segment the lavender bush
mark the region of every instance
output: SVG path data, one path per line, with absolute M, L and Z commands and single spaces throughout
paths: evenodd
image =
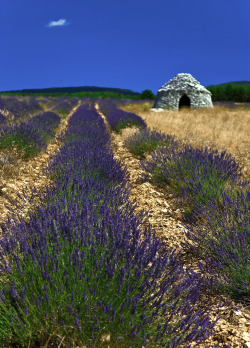
M 24 119 L 30 115 L 37 113 L 38 111 L 42 111 L 43 109 L 35 97 L 22 98 L 18 98 L 14 96 L 7 96 L 3 97 L 4 96 L 0 97 L 0 110 L 4 110 L 9 112 L 13 115 L 15 120 L 17 120 Z
M 210 202 L 203 208 L 202 212 L 203 222 L 196 226 L 189 226 L 187 232 L 187 240 L 184 244 L 183 247 L 197 255 L 205 261 L 200 267 L 203 274 L 208 274 L 208 279 L 213 280 L 216 276 L 216 292 L 219 288 L 233 298 L 238 300 L 250 302 L 250 205 L 250 191 L 246 189 L 240 190 L 233 190 L 221 193 L 221 206 L 219 207 L 217 202 L 212 198 Z
M 48 97 L 40 96 L 35 98 L 37 99 L 37 100 L 41 106 L 45 109 L 49 109 L 51 110 L 58 102 L 58 98 L 54 97 Z
M 58 98 L 60 99 L 56 105 L 52 108 L 52 112 L 53 111 L 57 113 L 61 115 L 59 116 L 65 117 L 70 113 L 73 107 L 77 105 L 78 99 L 76 98 L 66 98 L 62 97 L 64 98 Z
M 175 194 L 179 203 L 185 211 L 185 215 L 188 219 L 194 217 L 193 211 L 201 205 L 206 205 L 212 199 L 218 200 L 221 196 L 221 192 L 226 186 L 239 184 L 241 175 L 239 171 L 239 166 L 231 155 L 224 152 L 220 153 L 216 150 L 209 151 L 207 148 L 203 149 L 196 149 L 189 145 L 179 146 L 177 142 L 169 146 L 155 151 L 152 155 L 152 159 L 148 161 L 142 161 L 141 166 L 146 172 L 145 176 L 160 184 L 164 184 L 169 192 Z
M 117 106 L 115 102 L 112 98 L 107 98 L 109 99 L 102 99 L 98 101 L 98 104 L 101 112 L 105 115 L 106 115 L 115 108 L 117 108 Z
M 45 148 L 47 144 L 51 137 L 55 134 L 55 130 L 58 126 L 60 122 L 60 118 L 57 114 L 48 111 L 30 118 L 23 122 L 16 124 L 7 126 L 1 129 L 0 134 L 0 149 L 11 148 L 15 147 L 19 150 L 24 150 L 24 157 L 28 158 L 28 157 L 36 155 L 40 151 Z
M 7 124 L 6 123 L 6 118 L 0 111 L 0 126 Z
M 141 128 L 145 128 L 146 124 L 144 120 L 139 116 L 133 113 L 127 112 L 117 108 L 116 104 L 110 100 L 105 100 L 99 102 L 100 111 L 104 113 L 106 117 L 108 123 L 112 130 L 118 133 L 124 128 L 129 127 L 135 126 Z
M 144 128 L 137 131 L 131 136 L 127 138 L 126 139 L 124 143 L 124 144 L 128 149 L 131 153 L 142 158 L 144 158 L 146 153 L 150 153 L 157 149 L 157 148 L 170 145 L 170 143 L 172 147 L 175 143 L 174 137 L 170 135 L 166 135 L 166 134 L 155 130 L 151 130 L 148 128 Z
M 184 271 L 174 254 L 168 252 L 164 244 L 149 227 L 143 227 L 142 215 L 135 214 L 133 204 L 129 202 L 129 193 L 126 187 L 126 173 L 115 160 L 110 151 L 110 140 L 104 123 L 100 116 L 87 105 L 82 105 L 71 118 L 65 137 L 65 144 L 48 168 L 49 173 L 54 179 L 54 185 L 47 188 L 46 194 L 40 196 L 41 203 L 29 215 L 29 219 L 15 218 L 2 227 L 4 237 L 0 241 L 0 340 L 1 344 L 15 344 L 23 347 L 50 344 L 74 347 L 81 345 L 94 346 L 102 345 L 103 335 L 110 334 L 110 345 L 119 347 L 142 346 L 188 347 L 192 341 L 198 343 L 211 335 L 215 323 L 211 323 L 208 316 L 209 311 L 196 308 L 202 288 L 197 275 L 188 270 Z

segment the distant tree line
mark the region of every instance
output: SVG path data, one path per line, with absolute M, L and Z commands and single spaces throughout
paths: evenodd
M 128 99 L 141 99 L 154 100 L 155 96 L 151 90 L 147 89 L 139 93 L 128 90 L 114 89 L 106 90 L 90 91 L 80 91 L 72 92 L 75 90 L 69 88 L 68 92 L 65 92 L 66 88 L 62 91 L 50 91 L 47 89 L 45 93 L 42 89 L 41 91 L 35 90 L 32 93 L 30 90 L 16 91 L 4 92 L 0 92 L 0 94 L 4 95 L 35 96 L 58 97 L 64 96 L 65 97 L 77 97 L 82 98 L 86 97 L 95 98 L 105 98 Z M 244 85 L 234 84 L 228 83 L 230 84 L 217 85 L 213 85 L 206 87 L 212 94 L 212 100 L 215 101 L 250 102 L 250 85 Z
M 77 97 L 82 98 L 86 97 L 93 98 L 104 98 L 127 99 L 155 99 L 155 95 L 149 90 L 145 90 L 141 92 L 143 93 L 124 93 L 109 91 L 101 91 L 95 92 L 91 91 L 73 92 L 75 93 L 65 92 L 40 92 L 20 91 L 0 92 L 0 95 L 7 95 L 28 96 L 33 96 L 56 97 L 73 97 L 71 98 Z
M 212 99 L 214 102 L 217 101 L 223 101 L 244 102 L 250 102 L 250 87 L 248 86 L 242 85 L 224 84 L 226 85 L 214 85 L 206 87 L 212 94 Z
M 38 97 L 36 96 L 53 97 L 65 97 L 76 98 L 74 97 L 83 98 L 87 97 L 92 98 L 105 98 L 126 99 L 139 99 L 141 98 L 141 94 L 139 93 L 135 95 L 131 95 L 112 92 L 93 92 L 89 91 L 91 92 L 81 92 L 69 93 L 63 92 L 65 93 L 59 92 L 54 92 L 56 93 L 50 92 L 45 93 L 41 92 L 36 93 L 24 92 L 0 92 L 0 95 L 6 95 L 27 96 L 31 96 Z

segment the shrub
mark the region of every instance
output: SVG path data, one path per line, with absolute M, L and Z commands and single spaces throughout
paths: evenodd
M 233 157 L 225 152 L 220 153 L 216 150 L 210 151 L 206 148 L 201 150 L 194 148 L 190 145 L 180 146 L 174 142 L 171 146 L 156 150 L 152 155 L 152 159 L 148 161 L 142 161 L 141 166 L 146 172 L 146 178 L 151 178 L 154 182 L 165 185 L 167 190 L 172 193 L 177 197 L 179 203 L 185 211 L 185 218 L 194 218 L 194 210 L 197 210 L 200 205 L 205 205 L 213 198 L 217 200 L 221 197 L 221 191 L 228 185 L 235 185 L 240 182 L 239 166 Z
M 155 95 L 153 94 L 151 90 L 145 89 L 147 90 L 143 90 L 141 94 L 141 99 L 147 99 L 151 100 L 150 99 L 154 100 L 155 99 Z
M 186 232 L 187 240 L 183 243 L 183 247 L 205 261 L 205 265 L 200 263 L 200 268 L 203 274 L 207 274 L 209 279 L 215 284 L 215 290 L 218 291 L 218 288 L 229 295 L 234 299 L 250 302 L 250 269 L 249 265 L 250 259 L 250 225 L 249 221 L 250 201 L 250 191 L 246 189 L 240 191 L 236 190 L 221 193 L 221 207 L 218 206 L 218 202 L 211 198 L 210 202 L 202 208 L 202 219 L 198 226 L 188 226 Z M 217 281 L 213 281 L 216 277 Z
M 105 115 L 108 123 L 112 130 L 118 133 L 123 129 L 127 127 L 130 127 L 135 126 L 141 128 L 145 128 L 146 124 L 144 120 L 139 116 L 133 113 L 127 112 L 123 110 L 117 108 L 116 104 L 109 100 L 107 101 L 100 101 L 99 104 L 100 109 Z
M 35 155 L 40 151 L 45 148 L 49 140 L 55 133 L 55 128 L 59 125 L 60 121 L 60 117 L 56 114 L 52 112 L 44 112 L 33 117 L 29 118 L 25 121 L 18 124 L 7 126 L 1 129 L 0 136 L 0 149 L 13 148 L 15 147 L 19 150 L 24 150 L 24 157 L 28 158 Z
M 18 97 L 12 96 L 6 96 L 4 97 L 0 97 L 0 110 L 3 110 L 8 111 L 14 115 L 15 119 L 24 119 L 30 115 L 34 114 L 37 112 L 42 110 L 42 108 L 36 99 L 36 98 L 32 97 L 26 98 L 22 98 L 20 101 Z
M 52 108 L 52 112 L 53 111 L 59 114 L 63 117 L 65 118 L 70 113 L 72 109 L 77 103 L 78 99 L 76 98 L 58 98 L 61 100 Z
M 126 139 L 124 143 L 125 145 L 131 153 L 142 158 L 145 157 L 145 153 L 150 153 L 157 149 L 157 148 L 165 146 L 169 146 L 171 144 L 173 145 L 175 141 L 173 136 L 164 134 L 164 133 L 155 130 L 151 130 L 148 128 L 144 128 L 137 131 L 131 136 L 127 138 Z
M 106 118 L 112 130 L 118 133 L 123 129 L 127 127 L 130 127 L 135 126 L 140 128 L 141 127 L 146 127 L 146 123 L 143 121 L 141 117 L 133 113 L 126 112 L 122 110 L 118 109 L 114 110 L 113 110 L 106 115 Z

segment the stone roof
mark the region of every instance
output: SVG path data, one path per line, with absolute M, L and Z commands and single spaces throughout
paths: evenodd
M 191 74 L 185 73 L 178 73 L 174 78 L 170 80 L 164 85 L 160 88 L 158 92 L 163 91 L 168 91 L 172 90 L 177 91 L 192 91 L 196 90 L 197 92 L 210 94 L 211 96 L 211 92 L 209 91 L 196 80 Z

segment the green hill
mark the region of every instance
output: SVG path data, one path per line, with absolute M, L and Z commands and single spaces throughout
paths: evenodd
M 85 86 L 81 86 L 79 87 L 57 87 L 37 89 L 24 89 L 20 90 L 4 91 L 0 92 L 2 94 L 24 95 L 34 95 L 57 96 L 65 96 L 76 97 L 74 96 L 82 97 L 86 96 L 95 97 L 120 97 L 135 98 L 139 98 L 141 94 L 139 92 L 135 92 L 129 89 L 124 89 L 107 87 Z
M 250 87 L 250 81 L 232 81 L 234 82 L 230 82 L 219 84 L 221 86 L 230 85 L 228 84 L 233 85 L 240 85 Z

